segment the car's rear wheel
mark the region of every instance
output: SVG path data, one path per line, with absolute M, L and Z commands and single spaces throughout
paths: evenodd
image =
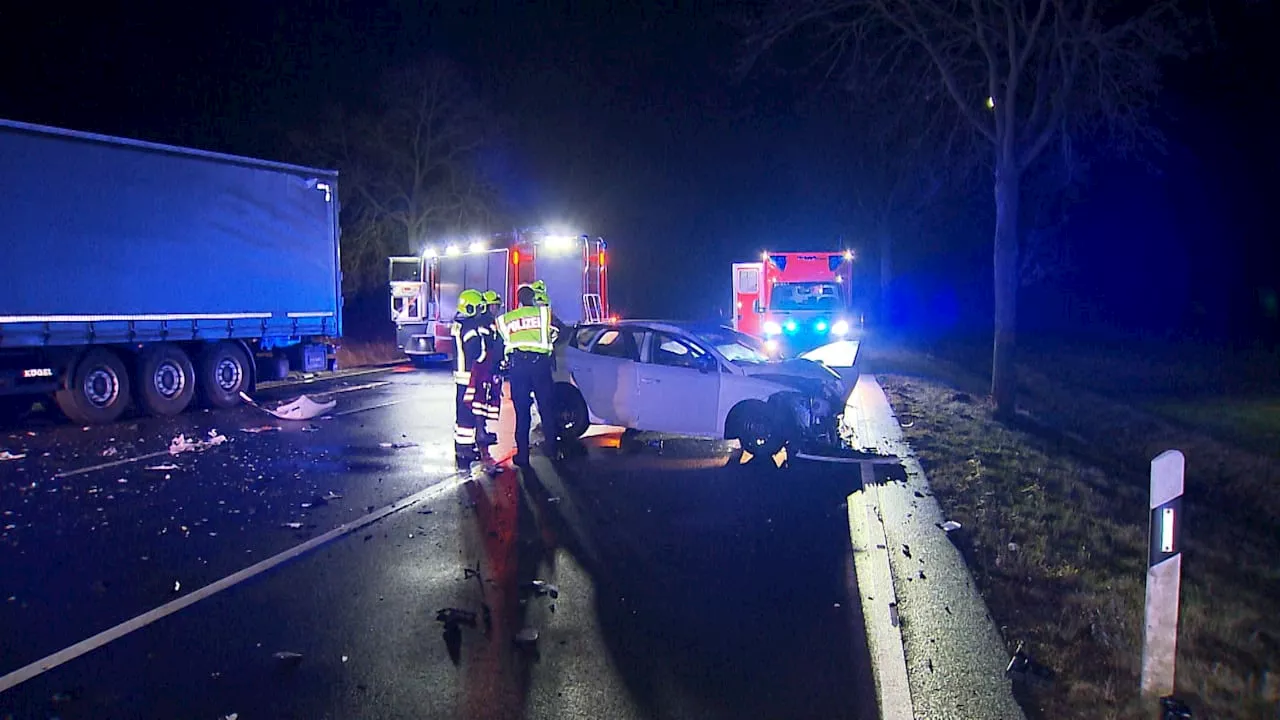
M 555 399 L 557 414 L 557 425 L 560 436 L 565 439 L 575 439 L 581 437 L 586 431 L 590 425 L 589 412 L 584 398 L 579 390 L 571 384 L 562 382 L 555 385 Z
M 787 444 L 785 430 L 776 413 L 766 403 L 756 400 L 747 400 L 735 407 L 730 415 L 727 437 L 738 439 L 743 449 L 753 455 L 773 456 Z

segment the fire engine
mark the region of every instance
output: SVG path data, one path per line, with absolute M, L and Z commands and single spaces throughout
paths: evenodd
M 741 332 L 764 338 L 766 349 L 771 353 L 799 353 L 839 340 L 847 339 L 862 327 L 862 316 L 854 310 L 853 283 L 854 256 L 851 250 L 829 252 L 764 252 L 760 262 L 733 263 L 733 327 Z
M 411 359 L 418 363 L 451 359 L 455 351 L 450 331 L 459 293 L 464 289 L 494 290 L 501 294 L 507 310 L 513 306 L 518 286 L 542 279 L 555 315 L 566 324 L 603 321 L 608 315 L 606 241 L 597 237 L 550 234 L 537 228 L 492 235 L 488 238 L 426 247 L 420 256 L 390 257 L 391 316 L 397 327 L 397 346 Z

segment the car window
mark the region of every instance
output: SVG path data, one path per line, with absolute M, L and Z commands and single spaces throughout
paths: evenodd
M 696 368 L 696 359 L 706 353 L 702 349 L 672 335 L 656 331 L 653 336 L 650 347 L 650 362 L 660 365 L 677 367 Z
M 609 329 L 600 334 L 591 350 L 592 354 L 634 361 L 639 361 L 639 346 L 632 331 L 625 329 Z
M 570 342 L 570 347 L 581 348 L 585 348 L 589 346 L 592 338 L 601 331 L 599 326 L 586 326 L 578 329 L 573 335 Z

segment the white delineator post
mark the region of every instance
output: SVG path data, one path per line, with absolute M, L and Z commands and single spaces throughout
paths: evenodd
M 1150 490 L 1150 530 L 1145 610 L 1145 628 L 1141 675 L 1141 691 L 1145 697 L 1158 698 L 1171 695 L 1174 691 L 1176 650 L 1180 596 L 1182 503 L 1184 488 L 1185 462 L 1183 454 L 1176 450 L 1168 450 L 1157 456 L 1151 463 Z

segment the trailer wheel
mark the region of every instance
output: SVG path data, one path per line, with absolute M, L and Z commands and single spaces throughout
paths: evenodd
M 743 449 L 755 456 L 773 456 L 787 444 L 783 426 L 775 412 L 766 403 L 756 400 L 746 400 L 733 408 L 727 421 L 726 437 L 738 439 Z
M 127 369 L 117 354 L 105 348 L 93 348 L 74 363 L 68 387 L 55 392 L 55 401 L 61 411 L 71 420 L 85 424 L 103 424 L 112 422 L 119 418 L 129 404 L 131 389 Z
M 137 364 L 138 403 L 148 413 L 155 416 L 174 416 L 185 410 L 193 398 L 196 383 L 194 367 L 186 352 L 176 345 L 162 344 L 145 349 Z
M 232 407 L 241 403 L 240 393 L 250 388 L 251 368 L 248 357 L 238 345 L 228 342 L 221 342 L 207 350 L 200 359 L 198 389 L 205 404 L 217 408 L 225 408 Z
M 590 425 L 589 412 L 585 401 L 579 390 L 571 384 L 562 382 L 555 385 L 554 391 L 560 436 L 565 439 L 576 439 L 581 437 L 586 431 Z

